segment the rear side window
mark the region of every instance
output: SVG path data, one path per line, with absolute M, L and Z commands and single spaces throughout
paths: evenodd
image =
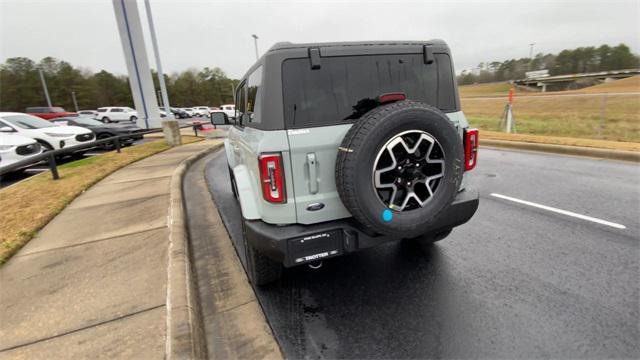
M 246 113 L 243 120 L 244 125 L 249 126 L 253 123 L 261 123 L 260 112 L 260 98 L 259 93 L 262 81 L 262 65 L 255 70 L 250 75 L 247 80 L 247 98 Z
M 243 124 L 243 118 L 246 111 L 246 89 L 247 87 L 246 82 L 243 82 L 238 88 L 236 92 L 235 115 L 236 113 L 236 123 L 242 126 Z
M 123 109 L 119 108 L 114 108 L 109 111 L 111 112 L 123 112 Z
M 438 69 L 438 90 L 437 107 L 441 110 L 446 112 L 449 111 L 457 111 L 457 101 L 456 91 L 454 83 L 455 79 L 454 73 L 450 56 L 446 54 L 437 53 L 439 54 L 435 54 L 435 58 Z
M 400 54 L 392 55 L 330 57 L 321 57 L 321 69 L 312 70 L 308 58 L 292 59 L 283 61 L 283 88 L 285 120 L 288 128 L 299 128 L 330 125 L 346 123 L 352 120 L 347 120 L 354 112 L 353 108 L 360 100 L 373 99 L 382 94 L 394 92 L 404 92 L 409 100 L 418 100 L 445 110 L 454 110 L 443 102 L 441 106 L 437 88 L 443 85 L 439 79 L 447 72 L 446 77 L 453 81 L 453 77 L 451 65 L 446 54 L 437 54 L 436 61 L 431 64 L 425 64 L 423 54 Z M 455 96 L 452 82 L 449 89 L 455 108 Z

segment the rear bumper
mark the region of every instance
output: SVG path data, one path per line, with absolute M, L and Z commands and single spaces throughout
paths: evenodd
M 257 220 L 245 222 L 245 235 L 249 244 L 270 258 L 288 267 L 337 256 L 371 247 L 385 242 L 402 239 L 402 236 L 390 236 L 367 233 L 352 219 L 345 219 L 310 225 L 303 225 L 297 224 L 282 226 L 273 225 Z M 464 224 L 471 218 L 477 209 L 479 202 L 478 190 L 466 189 L 458 194 L 451 206 L 431 224 L 427 232 L 435 232 Z

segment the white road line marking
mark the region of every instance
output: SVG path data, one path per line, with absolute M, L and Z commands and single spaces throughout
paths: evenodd
M 616 223 L 584 215 L 579 214 L 569 211 L 556 208 L 535 203 L 499 194 L 495 193 L 490 193 L 491 196 L 534 207 L 557 213 L 581 219 L 616 228 L 621 229 L 626 229 L 626 226 Z

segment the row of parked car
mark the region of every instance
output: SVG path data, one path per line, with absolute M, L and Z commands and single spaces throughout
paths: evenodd
M 120 124 L 104 123 L 87 116 L 81 116 L 77 114 L 60 111 L 56 113 L 65 116 L 51 117 L 47 120 L 32 114 L 12 112 L 0 112 L 0 169 L 11 164 L 46 151 L 61 149 L 118 135 L 130 135 L 121 140 L 124 147 L 143 137 L 141 128 L 130 122 Z M 111 143 L 99 145 L 106 150 L 110 149 L 115 145 Z M 86 149 L 75 153 L 83 153 Z
M 27 107 L 25 113 L 0 112 L 0 169 L 8 165 L 43 152 L 60 149 L 67 147 L 120 135 L 131 135 L 121 139 L 122 145 L 126 146 L 143 137 L 140 132 L 144 130 L 136 126 L 135 122 L 138 118 L 138 113 L 132 108 L 123 106 L 117 107 L 102 107 L 95 110 L 84 110 L 76 112 L 69 112 L 61 107 Z M 226 104 L 214 108 L 203 106 L 199 106 L 187 108 L 170 108 L 175 118 L 208 117 L 213 113 L 223 113 L 229 118 L 235 118 L 235 104 Z M 115 146 L 111 143 L 99 145 L 108 150 Z M 166 113 L 160 110 L 161 116 L 166 117 Z
M 89 117 L 107 123 L 117 123 L 126 121 L 135 122 L 139 117 L 137 111 L 129 107 L 102 107 L 95 110 L 81 110 L 76 113 L 67 111 L 60 107 L 27 107 L 26 113 L 48 120 L 63 117 L 78 116 Z M 221 111 L 225 113 L 232 119 L 235 115 L 235 105 L 231 104 L 226 104 L 219 107 L 196 106 L 196 107 L 181 108 L 171 107 L 170 109 L 175 118 L 183 119 L 195 117 L 208 117 L 212 112 Z M 166 111 L 160 110 L 161 117 L 166 117 Z

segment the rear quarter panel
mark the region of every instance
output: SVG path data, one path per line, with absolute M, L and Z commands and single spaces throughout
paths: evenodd
M 242 204 L 242 197 L 251 197 L 255 202 L 260 219 L 266 223 L 275 224 L 290 224 L 296 222 L 296 214 L 293 187 L 293 178 L 289 167 L 290 157 L 287 135 L 285 130 L 265 131 L 247 127 L 241 128 L 234 126 L 229 130 L 228 143 L 232 155 L 228 157 L 230 165 L 233 164 L 232 169 L 237 182 L 242 180 L 237 177 L 244 177 L 250 185 L 241 191 L 239 190 Z M 265 153 L 280 153 L 282 157 L 285 176 L 285 186 L 287 202 L 283 204 L 275 204 L 265 201 L 262 195 L 258 162 L 259 155 Z M 246 171 L 242 170 L 235 172 L 240 166 L 245 167 Z

